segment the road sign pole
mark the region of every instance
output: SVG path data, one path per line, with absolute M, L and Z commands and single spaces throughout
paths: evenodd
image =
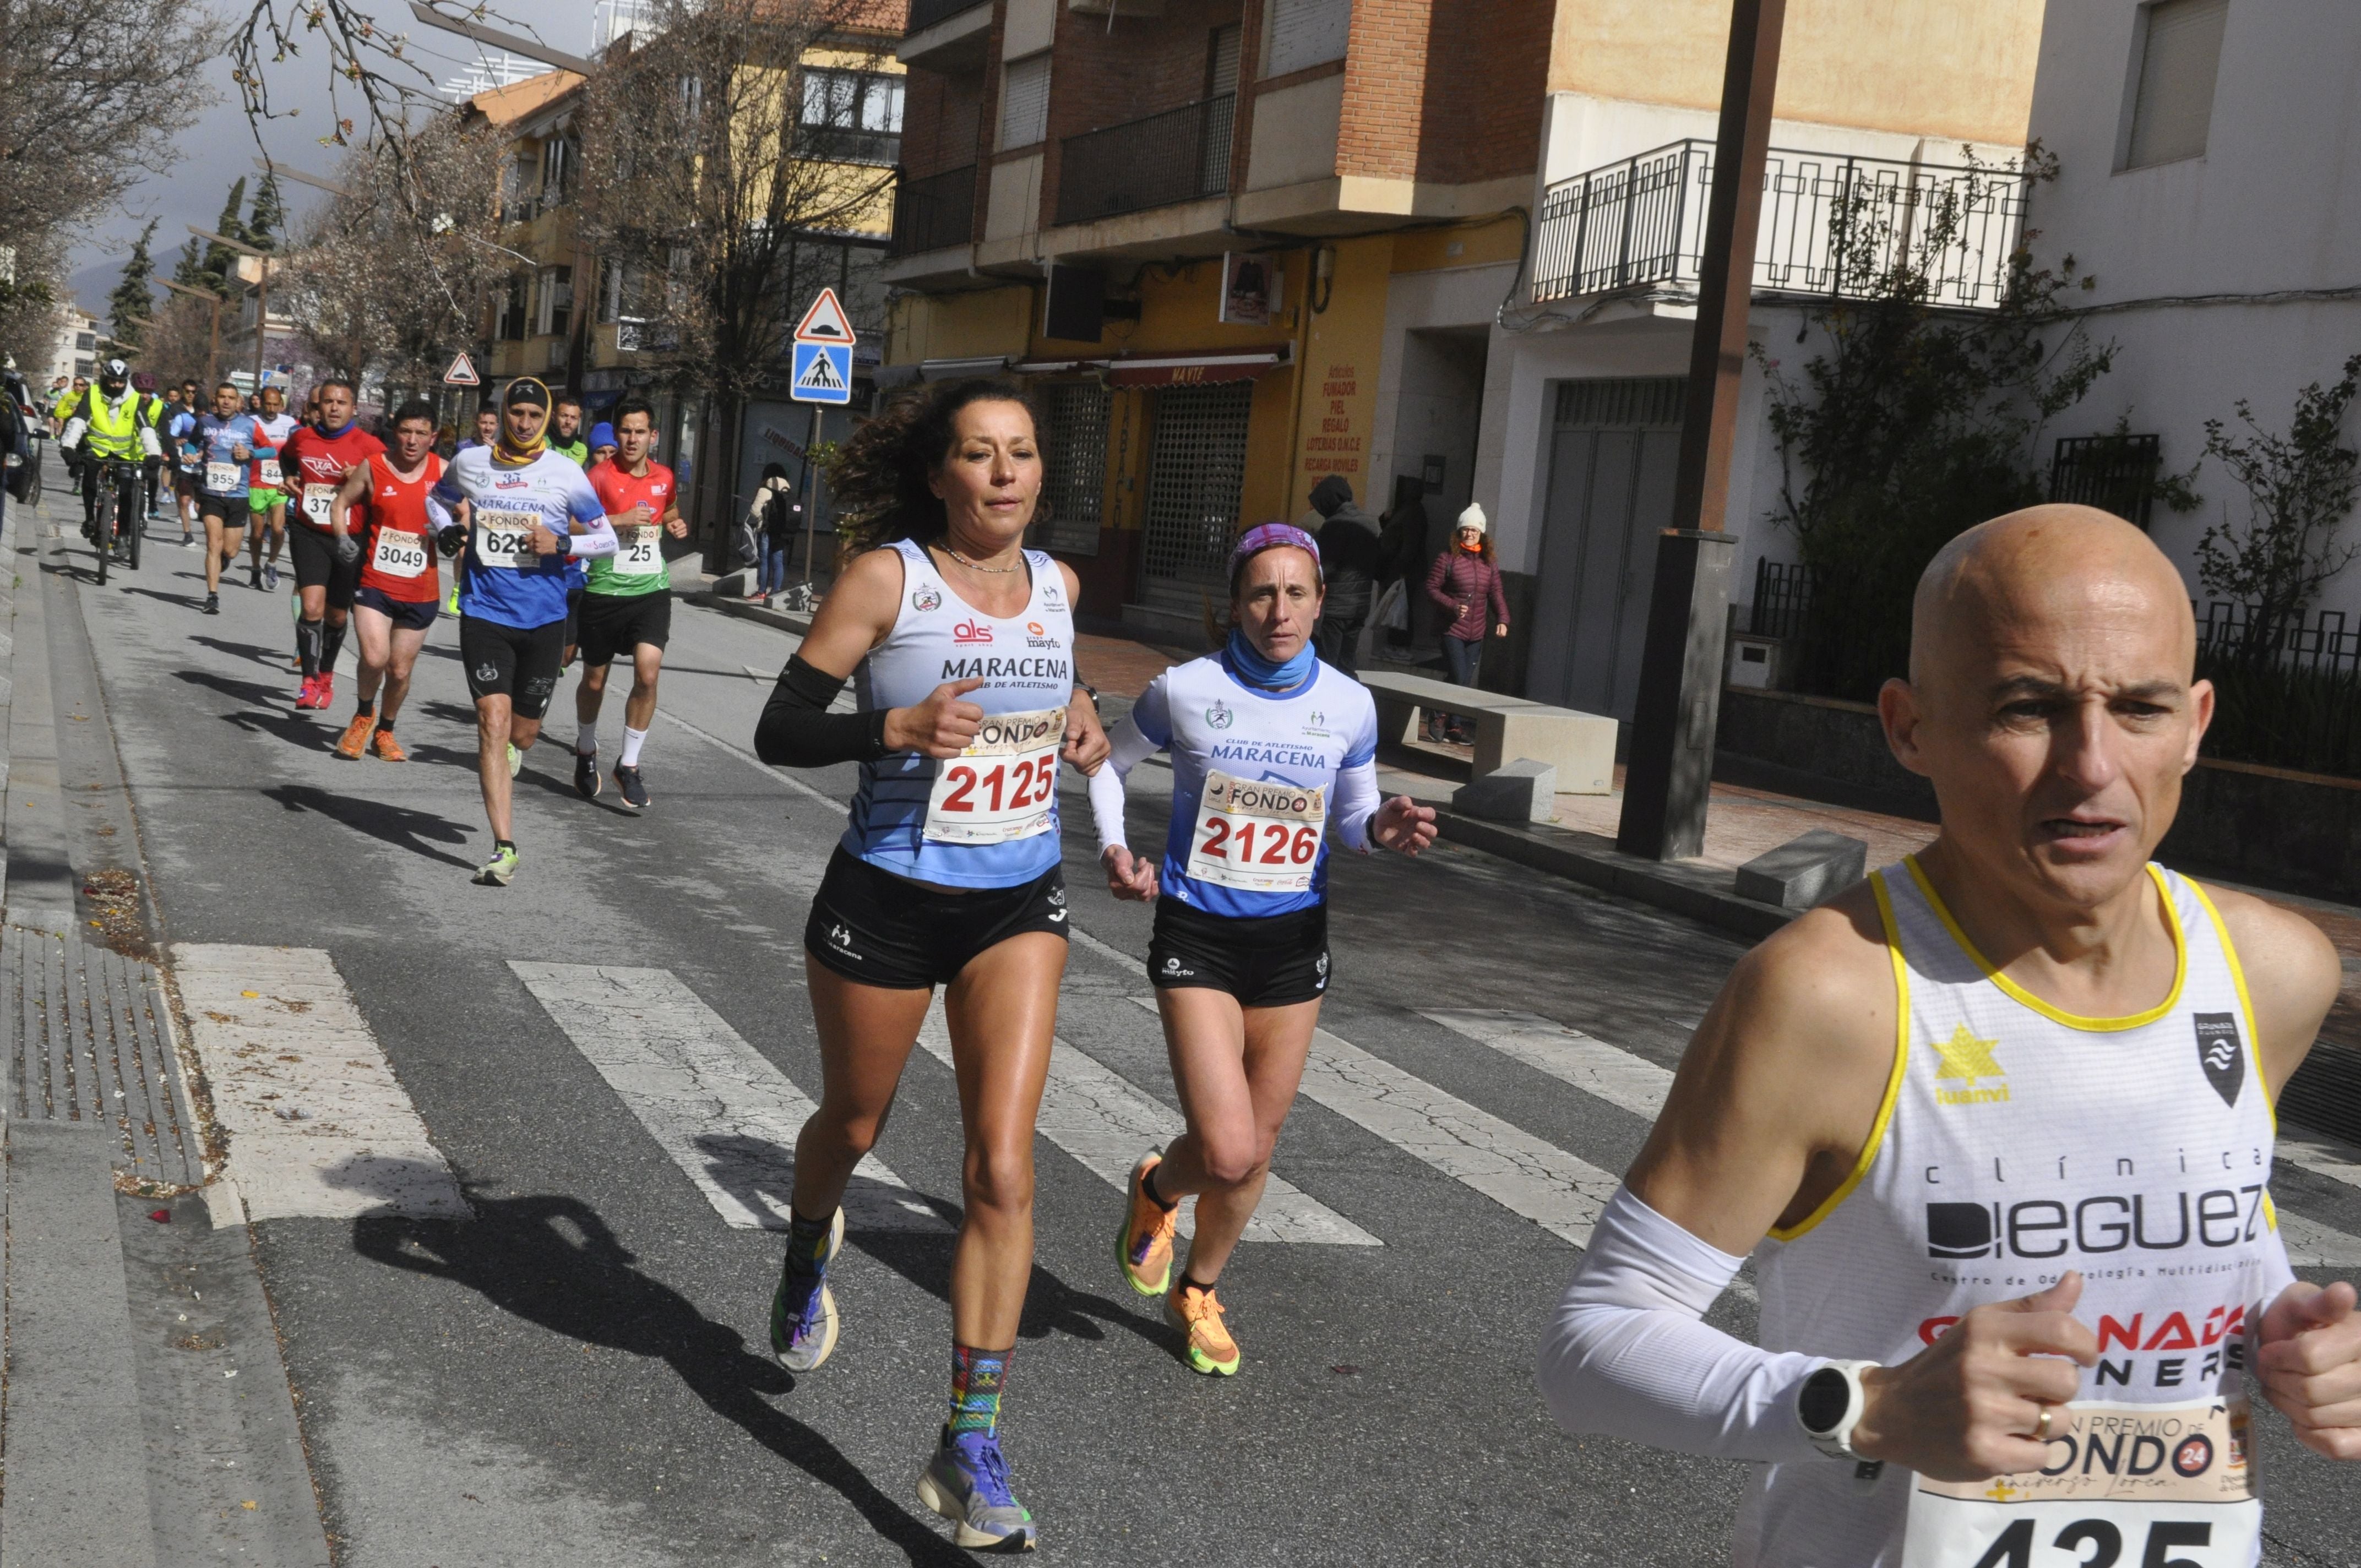
M 803 580 L 806 589 L 805 603 L 809 604 L 809 587 L 812 580 L 816 543 L 816 526 L 818 481 L 816 455 L 822 438 L 822 406 L 813 404 L 809 437 L 805 451 L 803 481 L 798 488 L 799 492 L 809 491 L 805 505 L 805 521 L 806 544 Z

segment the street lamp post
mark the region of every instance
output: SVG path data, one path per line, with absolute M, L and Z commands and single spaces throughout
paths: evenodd
M 186 226 L 192 235 L 223 246 L 236 253 L 258 258 L 260 264 L 258 269 L 258 308 L 255 353 L 255 390 L 258 396 L 263 385 L 268 326 L 268 268 L 271 253 L 252 246 L 190 225 Z
M 1727 609 L 1736 543 L 1724 529 L 1738 400 L 1747 346 L 1754 255 L 1785 0 L 1734 0 L 1671 528 L 1660 536 L 1617 843 L 1626 852 L 1660 861 L 1694 857 L 1703 847 L 1727 630 Z

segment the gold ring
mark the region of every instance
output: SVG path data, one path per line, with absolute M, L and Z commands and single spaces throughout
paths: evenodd
M 2053 1412 L 2053 1407 L 2045 1404 L 2040 1409 L 2037 1425 L 2032 1435 L 2036 1441 L 2046 1442 L 2048 1439 Z

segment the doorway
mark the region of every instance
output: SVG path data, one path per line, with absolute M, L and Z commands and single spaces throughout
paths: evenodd
M 1686 383 L 1679 378 L 1572 380 L 1557 386 L 1527 691 L 1534 699 L 1629 721 L 1634 714 L 1658 533 L 1670 523 Z
M 1238 529 L 1253 382 L 1243 380 L 1221 384 L 1164 387 L 1156 395 L 1143 529 L 1140 603 L 1193 618 L 1226 601 L 1226 563 Z
M 1424 518 L 1424 532 L 1415 549 L 1410 597 L 1412 644 L 1430 651 L 1439 645 L 1443 618 L 1422 591 L 1427 568 L 1449 543 L 1455 520 L 1471 500 L 1488 348 L 1488 328 L 1412 329 L 1404 334 L 1393 442 L 1392 476 L 1361 499 L 1371 514 L 1393 509 L 1409 491 L 1405 479 L 1419 481 L 1416 492 Z

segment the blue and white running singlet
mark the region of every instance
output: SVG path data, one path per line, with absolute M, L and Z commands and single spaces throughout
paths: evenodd
M 1057 786 L 1066 707 L 1074 686 L 1072 614 L 1059 565 L 1045 553 L 1024 551 L 1033 590 L 1023 610 L 1004 620 L 975 609 L 951 591 L 923 547 L 906 539 L 891 545 L 902 561 L 904 579 L 893 630 L 865 657 L 853 674 L 856 702 L 861 712 L 915 706 L 947 682 L 975 678 L 986 683 L 965 696 L 987 716 L 969 751 L 946 762 L 905 751 L 863 764 L 841 847 L 849 853 L 897 876 L 946 886 L 988 888 L 1023 885 L 1056 868 L 1061 858 Z
M 1324 903 L 1331 832 L 1353 848 L 1364 848 L 1368 820 L 1378 803 L 1374 769 L 1378 715 L 1367 689 L 1333 666 L 1316 663 L 1312 678 L 1290 692 L 1274 693 L 1239 680 L 1224 654 L 1213 654 L 1167 670 L 1152 682 L 1111 739 L 1115 748 L 1106 771 L 1116 781 L 1150 751 L 1170 751 L 1174 774 L 1171 817 L 1159 877 L 1162 893 L 1211 915 L 1252 917 L 1288 914 Z M 1115 805 L 1112 827 L 1100 808 L 1102 839 L 1121 829 L 1119 784 L 1111 792 L 1094 779 L 1093 805 L 1110 792 Z

